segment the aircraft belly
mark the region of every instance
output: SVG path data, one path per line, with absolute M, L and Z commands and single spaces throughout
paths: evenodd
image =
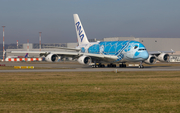
M 113 61 L 115 60 L 106 58 L 102 58 L 90 57 L 92 58 L 92 62 L 105 63 L 110 63 L 115 62 Z

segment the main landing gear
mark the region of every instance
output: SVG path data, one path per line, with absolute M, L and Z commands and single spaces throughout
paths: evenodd
M 121 63 L 123 64 L 119 64 L 120 69 L 121 68 L 124 67 L 125 69 L 126 65 L 127 64 Z
M 119 65 L 120 68 L 125 68 L 126 66 L 126 64 L 122 63 L 120 64 Z M 108 63 L 107 67 L 116 67 L 116 64 L 111 64 L 113 63 L 109 64 Z
M 96 64 L 92 65 L 92 69 L 93 68 L 105 67 L 105 65 L 100 63 L 94 63 Z
M 109 64 L 108 63 L 107 67 L 116 67 L 116 64 L 111 64 L 113 63 Z
M 104 68 L 106 66 L 104 64 L 98 63 L 94 63 L 92 66 L 92 68 Z M 113 67 L 113 68 L 118 66 L 115 65 L 117 64 L 109 63 L 111 64 L 107 64 L 107 67 Z M 120 66 L 118 67 L 122 68 L 126 68 L 126 64 L 122 63 L 118 65 Z
M 94 63 L 92 66 L 92 68 L 104 68 L 106 66 L 104 64 L 98 63 Z M 113 63 L 109 64 L 108 63 L 107 67 L 116 67 L 116 64 L 111 64 Z
M 92 68 L 104 68 L 106 66 L 104 64 L 98 63 L 94 63 L 92 66 Z M 112 64 L 107 64 L 107 67 L 114 67 L 112 68 L 116 67 L 116 64 L 110 63 Z M 119 63 L 119 68 L 126 68 L 126 64 L 122 63 L 120 65 Z M 138 67 L 140 68 L 138 69 L 143 69 L 145 67 L 141 64 L 143 63 L 141 61 Z

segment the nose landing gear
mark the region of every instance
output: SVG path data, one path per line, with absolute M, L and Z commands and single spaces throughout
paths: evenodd
M 139 69 L 141 69 L 145 67 L 142 65 L 142 61 L 141 61 L 139 67 Z

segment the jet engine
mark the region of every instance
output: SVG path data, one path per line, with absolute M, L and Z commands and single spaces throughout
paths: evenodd
M 156 58 L 160 61 L 165 62 L 169 61 L 169 55 L 170 54 L 162 53 Z
M 50 54 L 46 56 L 45 59 L 46 61 L 51 62 L 55 62 L 57 59 L 58 55 L 54 54 Z
M 81 64 L 90 64 L 92 61 L 90 57 L 86 56 L 82 56 L 78 58 L 78 62 Z
M 145 63 L 150 64 L 155 64 L 157 59 L 156 58 L 155 56 L 151 55 L 149 55 L 149 57 L 146 61 L 145 59 Z

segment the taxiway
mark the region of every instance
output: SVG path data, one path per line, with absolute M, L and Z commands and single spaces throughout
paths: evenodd
M 115 71 L 117 70 L 118 72 L 123 71 L 180 71 L 180 64 L 178 65 L 171 65 L 167 64 L 159 65 L 145 66 L 145 68 L 141 69 L 137 68 L 139 67 L 135 67 L 119 68 L 120 67 L 112 68 L 106 68 L 108 67 L 102 68 L 91 68 L 90 66 L 78 64 L 77 62 L 63 62 L 57 63 L 39 62 L 5 62 L 3 63 L 7 66 L 34 66 L 35 68 L 35 69 L 22 69 L 4 70 L 0 70 L 0 72 L 89 72 L 106 71 Z M 41 69 L 36 68 L 37 67 L 43 68 Z

